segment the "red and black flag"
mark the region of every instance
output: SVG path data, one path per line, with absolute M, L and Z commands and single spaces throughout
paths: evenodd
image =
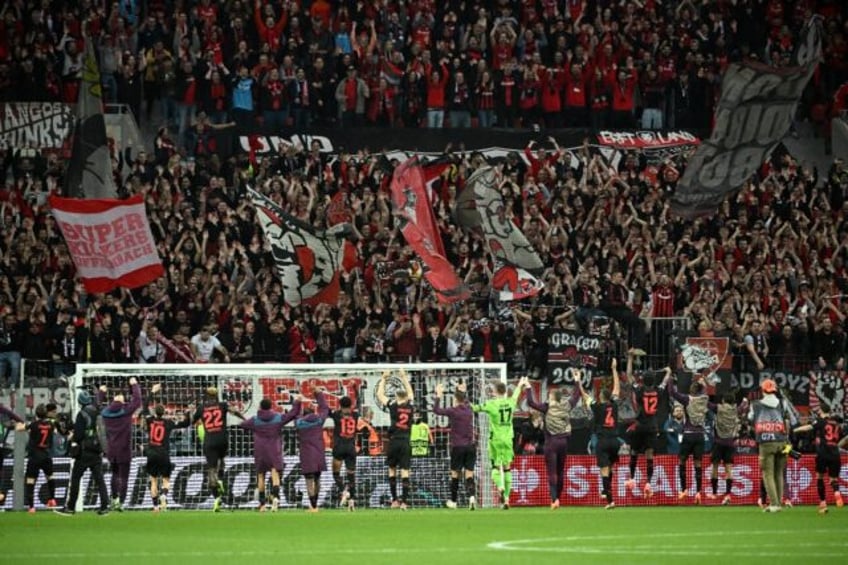
M 421 259 L 424 265 L 424 277 L 434 289 L 440 302 L 451 303 L 467 299 L 471 295 L 447 259 L 430 200 L 417 159 L 413 158 L 400 165 L 395 171 L 391 186 L 395 215 L 400 219 L 402 232 L 406 240 Z
M 320 303 L 337 304 L 340 288 L 340 273 L 345 257 L 346 237 L 352 233 L 350 224 L 338 224 L 327 230 L 318 230 L 287 213 L 277 204 L 258 192 L 249 189 L 249 194 L 266 237 L 270 243 L 273 257 L 282 283 L 285 302 L 291 306 L 308 305 L 313 306 Z

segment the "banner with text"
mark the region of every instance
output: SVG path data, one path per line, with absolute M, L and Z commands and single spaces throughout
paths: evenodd
M 708 214 L 717 209 L 726 197 L 740 188 L 758 169 L 789 130 L 799 101 L 822 56 L 821 24 L 815 17 L 801 32 L 801 42 L 795 54 L 794 67 L 774 68 L 758 63 L 734 63 L 729 66 L 722 80 L 721 95 L 715 115 L 715 126 L 711 137 L 701 145 L 692 157 L 672 199 L 672 211 L 685 218 Z
M 14 149 L 26 147 L 37 149 L 61 149 L 68 140 L 73 130 L 74 116 L 69 105 L 56 102 L 9 102 L 0 104 L 0 147 Z
M 79 276 L 89 293 L 107 292 L 117 287 L 134 288 L 145 285 L 164 275 L 164 270 L 149 225 L 142 196 L 136 195 L 126 200 L 62 198 L 50 195 L 49 202 L 54 216 L 61 230 Z
M 599 363 L 601 344 L 601 338 L 567 330 L 553 330 L 550 335 L 548 356 L 550 380 L 551 384 L 574 384 L 573 369 L 581 369 L 583 375 L 582 379 L 584 387 L 588 390 L 591 385 Z
M 677 495 L 681 490 L 678 484 L 678 457 L 671 455 L 654 456 L 654 472 L 652 483 L 654 495 L 650 500 L 646 499 L 640 487 L 644 484 L 644 471 L 641 465 L 637 472 L 635 486 L 629 489 L 625 482 L 630 478 L 625 469 L 626 463 L 619 464 L 622 471 L 614 472 L 613 497 L 617 506 L 688 506 L 692 504 L 692 497 L 680 501 Z M 564 491 L 561 501 L 565 506 L 578 505 L 602 506 L 601 480 L 595 456 L 568 456 L 565 471 Z M 543 456 L 521 456 L 516 458 L 513 468 L 513 486 L 511 504 L 517 506 L 542 506 L 550 503 L 545 462 Z M 787 460 L 785 496 L 795 504 L 818 504 L 815 475 L 815 455 L 805 455 L 799 460 Z M 732 471 L 733 485 L 731 494 L 733 505 L 755 505 L 759 496 L 760 471 L 756 455 L 736 455 Z M 843 490 L 848 488 L 848 457 L 843 456 L 842 472 L 839 480 Z M 724 468 L 719 475 L 720 495 L 715 501 L 704 500 L 705 505 L 719 505 L 724 493 Z M 694 470 L 690 462 L 687 472 L 689 485 L 694 484 Z

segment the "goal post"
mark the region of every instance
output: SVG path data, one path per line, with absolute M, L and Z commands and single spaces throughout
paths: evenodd
M 210 386 L 217 387 L 222 401 L 249 418 L 255 415 L 263 398 L 269 398 L 275 411 L 289 411 L 298 393 L 312 398 L 317 388 L 324 388 L 331 409 L 338 409 L 341 397 L 349 396 L 360 416 L 372 415 L 370 421 L 380 440 L 376 445 L 370 445 L 364 432 L 358 445 L 356 502 L 359 507 L 385 507 L 389 501 L 387 470 L 382 448 L 386 443 L 389 415 L 376 399 L 377 385 L 384 371 L 393 371 L 385 390 L 389 399 L 399 387 L 398 370 L 405 369 L 414 392 L 414 406 L 430 429 L 432 441 L 428 456 L 413 457 L 411 476 L 411 500 L 413 507 L 441 507 L 449 497 L 449 432 L 447 419 L 433 414 L 436 384 L 444 386 L 443 404 L 450 407 L 457 386 L 465 382 L 470 403 L 481 403 L 489 396 L 494 381 L 507 382 L 506 363 L 422 363 L 417 364 L 198 364 L 194 365 L 124 364 L 79 364 L 69 380 L 71 410 L 74 417 L 78 411 L 77 393 L 84 390 L 94 395 L 98 386 L 107 385 L 109 398 L 120 391 L 129 394 L 129 379 L 135 376 L 141 386 L 144 402 L 156 402 L 165 405 L 166 417 L 179 418 L 202 401 L 204 392 Z M 205 484 L 204 461 L 196 429 L 175 430 L 171 438 L 171 456 L 175 467 L 171 477 L 169 508 L 203 509 L 211 507 L 213 501 Z M 257 507 L 252 434 L 238 426 L 239 419 L 231 415 L 227 420 L 229 450 L 224 477 L 233 505 L 240 508 Z M 295 429 L 288 425 L 281 436 L 285 465 L 281 488 L 281 507 L 304 506 L 305 482 L 300 475 Z M 147 434 L 137 415 L 133 436 L 133 456 L 126 508 L 151 508 L 143 448 Z M 475 472 L 478 500 L 483 507 L 493 507 L 495 493 L 488 456 L 489 423 L 485 416 L 476 416 L 475 421 L 478 460 Z M 330 471 L 331 454 L 329 444 L 326 449 L 328 471 L 322 475 L 320 505 L 326 507 L 334 506 L 339 496 Z M 95 489 L 86 478 L 81 489 L 81 499 L 86 506 L 93 503 Z M 162 391 L 153 398 L 147 398 L 154 383 L 162 383 Z M 326 436 L 331 437 L 332 421 L 328 419 Z M 461 492 L 460 505 L 466 500 Z

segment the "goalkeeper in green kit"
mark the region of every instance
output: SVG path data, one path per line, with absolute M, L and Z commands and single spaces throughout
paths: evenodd
M 492 478 L 500 493 L 503 509 L 509 509 L 509 500 L 512 481 L 511 466 L 514 458 L 513 439 L 514 435 L 513 426 L 513 416 L 516 410 L 523 389 L 529 387 L 528 377 L 522 377 L 512 395 L 507 397 L 507 383 L 497 382 L 495 386 L 495 397 L 481 405 L 472 405 L 473 412 L 482 412 L 488 415 L 490 421 L 489 456 L 492 466 Z

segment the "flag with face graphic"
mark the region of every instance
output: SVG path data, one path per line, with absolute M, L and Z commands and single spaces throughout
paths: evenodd
M 495 267 L 492 283 L 493 290 L 499 293 L 499 298 L 504 301 L 521 300 L 538 294 L 545 285 L 535 277 L 545 268 L 543 262 L 526 237 L 508 216 L 505 204 L 502 197 L 496 188 L 495 170 L 491 167 L 485 166 L 477 170 L 469 177 L 466 187 L 458 196 L 454 212 L 457 223 L 468 230 L 481 230 L 485 238 L 486 246 L 492 257 Z
M 340 289 L 340 272 L 344 258 L 345 239 L 351 232 L 350 224 L 338 224 L 327 230 L 318 230 L 288 214 L 277 204 L 258 192 L 249 189 L 249 195 L 256 209 L 258 218 L 266 238 L 270 241 L 272 255 L 282 283 L 285 302 L 291 306 L 314 305 L 321 303 L 336 304 Z
M 394 173 L 391 187 L 394 212 L 400 222 L 401 231 L 407 242 L 421 259 L 424 266 L 424 277 L 436 292 L 437 299 L 445 304 L 467 299 L 470 293 L 447 260 L 443 244 L 420 168 L 416 159 L 411 159 L 400 165 Z

